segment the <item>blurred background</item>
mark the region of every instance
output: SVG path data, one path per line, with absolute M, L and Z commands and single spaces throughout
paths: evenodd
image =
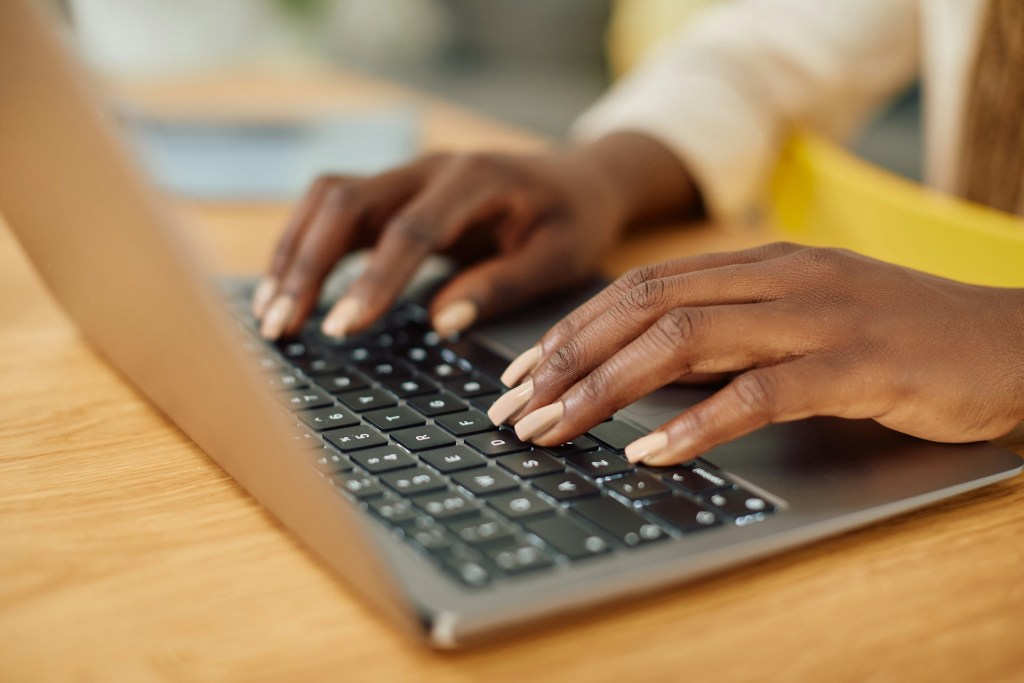
M 608 48 L 617 44 L 610 22 L 617 11 L 657 16 L 669 3 L 674 16 L 717 0 L 582 0 L 132 0 L 51 0 L 58 2 L 88 60 L 102 72 L 117 78 L 158 79 L 241 67 L 280 70 L 300 65 L 317 64 L 357 70 L 401 82 L 556 139 L 563 138 L 575 117 L 600 95 L 612 80 Z M 919 96 L 916 87 L 901 95 L 850 143 L 855 151 L 869 160 L 910 178 L 920 179 L 921 147 Z

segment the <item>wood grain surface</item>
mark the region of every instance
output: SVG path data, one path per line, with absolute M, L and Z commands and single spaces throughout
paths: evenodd
M 50 298 L 7 229 L 0 230 L 0 681 L 558 681 L 611 680 L 1024 681 L 1024 477 L 737 570 L 465 653 L 439 654 L 414 646 L 369 612 L 208 458 L 93 354 Z M 545 142 L 452 107 L 352 75 L 237 77 L 125 90 L 159 106 L 296 101 L 312 106 L 381 98 L 414 99 L 425 108 L 425 149 L 492 147 L 538 150 Z M 261 267 L 289 209 L 278 205 L 181 206 L 218 270 L 251 273 Z M 606 263 L 609 272 L 674 255 L 747 246 L 769 236 L 696 227 L 669 226 L 635 237 Z M 1024 451 L 1020 433 L 1006 443 Z

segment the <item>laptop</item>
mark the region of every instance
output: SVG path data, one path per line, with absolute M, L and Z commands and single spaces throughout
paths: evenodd
M 0 13 L 0 211 L 55 296 L 96 351 L 279 519 L 374 609 L 419 640 L 439 648 L 462 648 L 555 616 L 653 591 L 852 529 L 1013 476 L 1023 468 L 1020 457 L 989 444 L 945 445 L 916 440 L 867 421 L 816 419 L 768 427 L 677 467 L 654 469 L 629 465 L 622 455 L 625 444 L 708 394 L 696 388 L 666 388 L 624 409 L 591 432 L 557 449 L 532 448 L 482 416 L 501 388 L 496 378 L 503 366 L 577 302 L 554 296 L 546 308 L 486 325 L 454 342 L 436 338 L 415 299 L 404 302 L 368 333 L 335 345 L 317 334 L 314 321 L 300 336 L 271 345 L 258 338 L 247 312 L 248 283 L 221 286 L 201 263 L 117 139 L 83 72 L 65 51 L 40 2 L 4 0 Z

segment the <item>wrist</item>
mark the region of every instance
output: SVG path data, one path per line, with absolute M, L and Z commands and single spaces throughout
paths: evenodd
M 608 135 L 583 146 L 570 148 L 566 153 L 567 160 L 599 176 L 606 190 L 614 194 L 623 211 L 626 224 L 696 217 L 704 212 L 698 189 L 690 173 L 670 150 L 652 137 L 636 132 L 620 132 Z

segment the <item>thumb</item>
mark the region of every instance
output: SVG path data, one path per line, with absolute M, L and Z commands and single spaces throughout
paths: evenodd
M 447 283 L 435 296 L 430 307 L 432 326 L 443 337 L 450 336 L 467 328 L 477 320 L 484 319 L 506 312 L 531 301 L 542 294 L 567 287 L 581 280 L 586 271 L 579 262 L 578 251 L 568 244 L 559 244 L 553 237 L 561 232 L 540 228 L 520 247 L 474 265 L 460 273 Z

